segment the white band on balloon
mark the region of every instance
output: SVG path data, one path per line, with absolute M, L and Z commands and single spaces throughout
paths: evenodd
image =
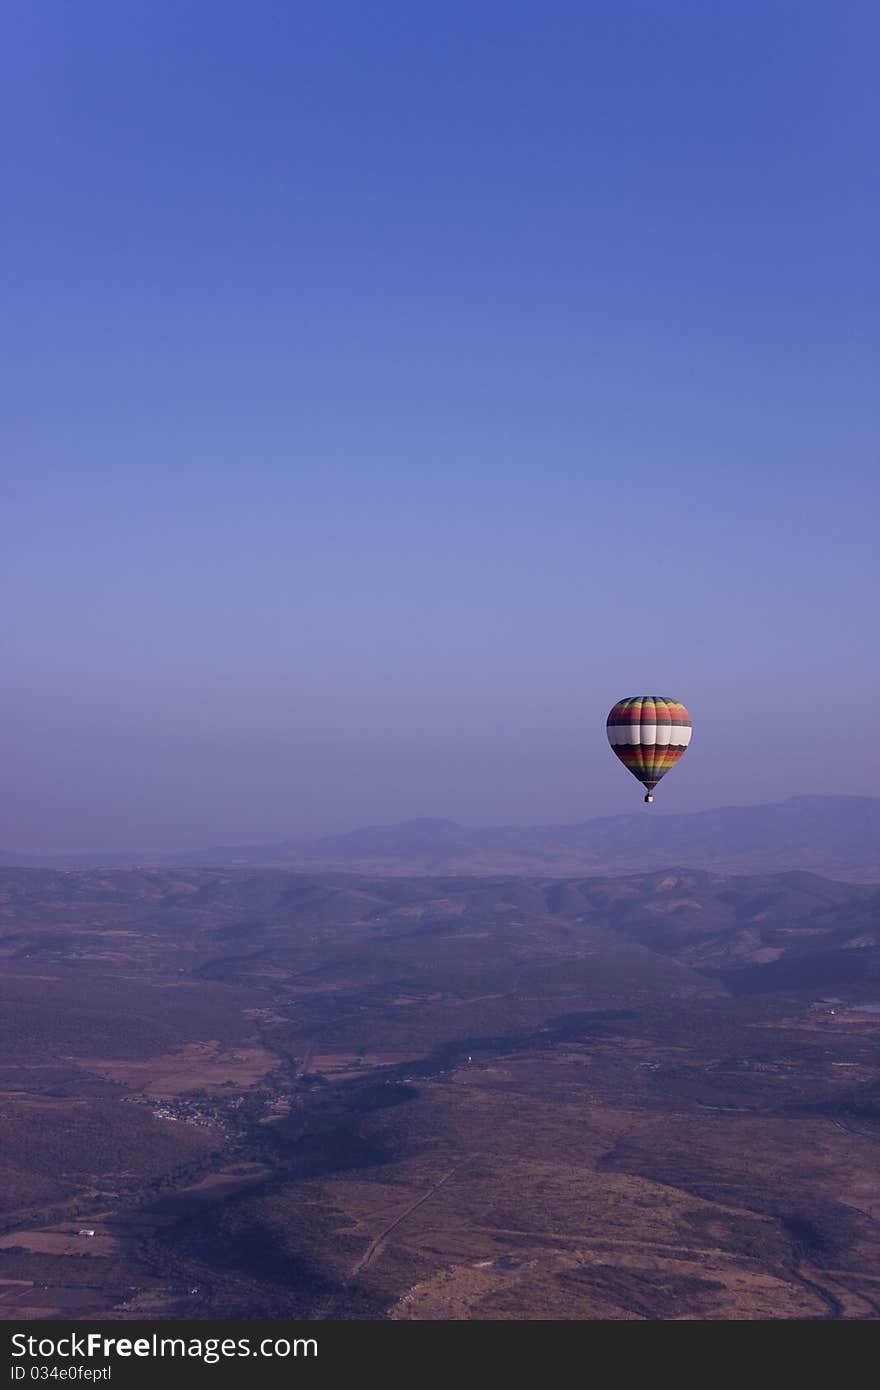
M 607 734 L 611 746 L 627 745 L 648 746 L 658 745 L 663 746 L 687 747 L 691 739 L 692 730 L 690 726 L 666 724 L 654 725 L 643 724 L 633 725 L 621 725 L 607 725 Z

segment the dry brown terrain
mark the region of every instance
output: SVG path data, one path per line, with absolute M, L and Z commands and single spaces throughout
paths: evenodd
M 143 871 L 70 874 L 12 870 L 0 873 L 0 944 L 3 1044 L 0 1072 L 0 1317 L 271 1317 L 431 1319 L 868 1319 L 880 1314 L 878 1143 L 880 1136 L 880 891 L 799 874 L 737 878 L 675 870 L 625 879 L 353 879 L 289 874 Z

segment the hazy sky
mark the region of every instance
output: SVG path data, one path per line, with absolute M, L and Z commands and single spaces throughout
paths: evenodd
M 880 309 L 877 62 L 880 10 L 873 0 L 571 0 L 331 0 L 328 4 L 254 0 L 8 0 L 3 41 L 2 627 L 0 847 L 25 851 L 188 846 L 278 838 L 428 814 L 481 823 L 569 820 L 641 807 L 640 789 L 606 747 L 604 716 L 616 698 L 651 691 L 684 700 L 694 717 L 693 747 L 659 790 L 656 811 L 775 799 L 798 792 L 875 791 L 876 747 Z

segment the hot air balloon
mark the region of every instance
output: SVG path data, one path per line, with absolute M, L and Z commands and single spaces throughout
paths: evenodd
M 653 803 L 653 791 L 659 781 L 682 757 L 691 739 L 692 723 L 687 709 L 680 702 L 657 696 L 636 696 L 617 701 L 607 717 L 607 735 L 613 751 L 624 765 L 646 787 L 645 804 Z

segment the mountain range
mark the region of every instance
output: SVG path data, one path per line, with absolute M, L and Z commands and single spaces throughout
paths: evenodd
M 311 840 L 288 840 L 263 845 L 210 847 L 199 851 L 31 856 L 0 852 L 0 865 L 76 868 L 138 866 L 242 868 L 284 868 L 388 875 L 445 874 L 536 874 L 562 877 L 584 873 L 629 874 L 676 866 L 726 873 L 763 873 L 802 870 L 848 881 L 880 882 L 880 798 L 804 795 L 778 803 L 675 814 L 645 812 L 592 819 L 569 825 L 473 828 L 445 819 L 418 819 L 390 825 L 373 826 Z

